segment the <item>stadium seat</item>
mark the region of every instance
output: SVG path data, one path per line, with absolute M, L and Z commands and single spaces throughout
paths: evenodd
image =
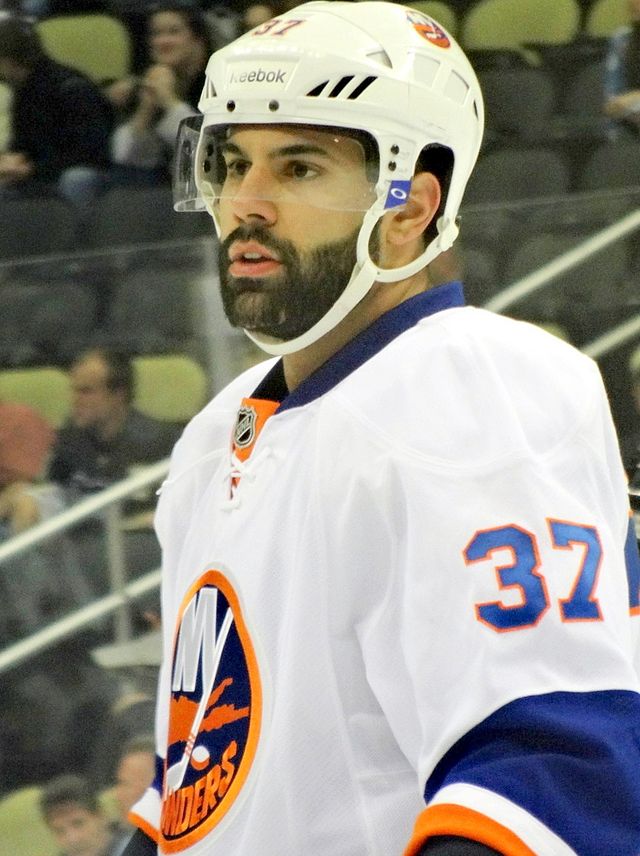
M 0 262 L 21 259 L 32 256 L 68 252 L 76 248 L 78 232 L 78 216 L 69 204 L 56 197 L 45 197 L 41 198 L 9 199 L 0 200 Z
M 208 382 L 204 370 L 196 361 L 184 354 L 135 357 L 133 361 L 136 387 L 135 404 L 144 413 L 155 418 L 171 422 L 186 422 L 200 410 L 206 402 L 208 393 Z
M 554 74 L 559 95 L 557 110 L 548 118 L 546 131 L 548 143 L 565 153 L 572 164 L 572 175 L 576 174 L 583 166 L 585 159 L 594 148 L 606 140 L 610 125 L 603 112 L 603 95 L 604 61 L 601 55 L 586 62 L 585 54 L 576 49 L 573 60 L 569 50 L 564 58 L 557 57 L 556 67 L 549 72 Z
M 600 121 L 604 120 L 603 111 L 604 96 L 603 91 L 604 70 L 605 63 L 604 58 L 600 57 L 582 65 L 576 65 L 564 79 L 564 90 L 561 94 L 561 100 L 560 104 L 562 112 L 569 115 L 581 116 L 585 118 L 591 117 Z
M 465 196 L 465 204 L 516 202 L 543 197 L 559 196 L 567 192 L 569 187 L 569 170 L 564 158 L 554 150 L 540 146 L 524 148 L 505 148 L 488 151 L 481 155 L 471 176 Z
M 215 234 L 208 214 L 200 213 L 179 214 L 174 211 L 172 193 L 168 186 L 154 186 L 136 187 L 118 186 L 111 189 L 96 202 L 87 231 L 87 244 L 94 249 L 130 246 L 196 237 L 203 234 Z
M 0 372 L 0 399 L 30 405 L 40 413 L 55 427 L 59 427 L 64 421 L 69 411 L 71 399 L 71 391 L 68 376 L 63 370 L 50 366 L 45 367 L 22 369 L 8 369 Z
M 519 49 L 523 46 L 532 44 L 567 43 L 574 39 L 580 29 L 581 13 L 577 0 L 477 0 L 463 16 L 460 29 L 460 40 L 463 47 L 468 50 Z
M 45 277 L 26 279 L 24 271 L 19 271 L 21 275 L 13 276 L 0 284 L 0 365 L 6 368 L 29 365 L 64 362 L 72 355 L 88 346 L 95 325 L 97 312 L 97 299 L 94 290 L 85 284 L 74 282 L 69 276 L 46 281 Z
M 521 141 L 544 141 L 548 134 L 548 122 L 555 109 L 556 95 L 552 80 L 543 69 L 524 66 L 500 69 L 489 69 L 478 71 L 478 76 L 484 98 L 485 107 L 486 132 L 490 142 L 501 142 L 505 144 Z
M 101 790 L 98 796 L 99 804 L 103 811 L 112 823 L 118 823 L 121 819 L 121 815 L 117 795 L 117 790 L 116 786 L 111 786 Z
M 0 799 L 0 835 L 2 852 L 14 856 L 56 856 L 59 850 L 40 813 L 39 804 L 40 788 L 36 786 L 28 786 L 14 791 Z
M 585 191 L 615 189 L 640 188 L 640 140 L 627 139 L 612 143 L 607 143 L 598 147 L 586 162 L 577 180 L 578 190 Z
M 172 220 L 174 215 L 172 207 L 172 195 L 169 187 L 115 187 L 103 195 L 95 204 L 87 231 L 87 241 L 91 248 L 110 248 L 114 246 L 128 246 L 170 240 L 173 236 Z
M 615 303 L 622 298 L 628 265 L 628 248 L 624 242 L 618 242 L 587 258 L 581 263 L 558 277 L 541 291 L 535 293 L 523 301 L 523 305 L 529 307 L 546 307 L 554 319 L 563 318 L 568 311 L 593 313 L 597 307 Z M 505 270 L 504 282 L 512 283 L 529 274 L 577 246 L 592 233 L 569 230 L 533 234 L 514 249 Z
M 103 83 L 124 77 L 131 72 L 132 41 L 127 27 L 119 19 L 107 14 L 72 14 L 44 19 L 36 25 L 46 52 L 54 59 L 79 70 L 98 83 Z
M 593 0 L 587 11 L 584 26 L 584 30 L 587 35 L 595 37 L 609 37 L 616 29 L 629 23 L 629 5 L 628 0 Z
M 108 339 L 118 349 L 139 353 L 160 353 L 183 348 L 194 335 L 194 316 L 192 283 L 193 275 L 190 269 L 180 270 L 177 264 L 162 266 L 162 261 L 149 256 L 146 265 L 136 265 L 118 276 L 107 312 L 105 328 Z M 178 260 L 182 254 L 177 252 Z

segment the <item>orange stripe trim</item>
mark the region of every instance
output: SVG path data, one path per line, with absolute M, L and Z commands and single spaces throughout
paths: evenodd
M 133 811 L 129 811 L 127 816 L 129 821 L 143 832 L 157 844 L 159 843 L 159 835 L 158 830 L 154 828 L 151 824 L 142 817 Z
M 403 856 L 417 856 L 421 846 L 432 836 L 457 836 L 475 841 L 494 848 L 506 856 L 537 856 L 534 852 L 513 832 L 501 824 L 471 809 L 459 805 L 442 803 L 428 808 L 417 817 L 412 838 Z
M 635 616 L 640 615 L 640 606 L 636 607 L 634 607 L 630 608 L 630 614 L 631 616 Z

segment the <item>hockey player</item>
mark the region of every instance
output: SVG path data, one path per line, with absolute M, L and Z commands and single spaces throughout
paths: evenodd
M 133 810 L 140 828 L 128 852 L 239 856 L 532 856 L 636 856 L 640 851 L 640 699 L 636 663 L 640 573 L 620 456 L 600 375 L 591 360 L 538 328 L 465 306 L 461 283 L 431 284 L 427 266 L 447 251 L 457 235 L 457 211 L 481 142 L 484 109 L 478 83 L 463 52 L 433 19 L 391 2 L 312 2 L 264 23 L 213 55 L 208 67 L 200 128 L 186 127 L 179 143 L 176 186 L 179 209 L 208 208 L 220 238 L 220 283 L 227 316 L 274 357 L 239 376 L 194 419 L 179 442 L 160 498 L 156 525 L 164 553 L 164 659 L 157 705 L 157 781 Z

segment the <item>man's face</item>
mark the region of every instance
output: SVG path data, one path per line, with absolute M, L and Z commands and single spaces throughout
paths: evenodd
M 150 753 L 139 751 L 141 752 L 132 752 L 124 757 L 119 764 L 117 772 L 116 795 L 122 817 L 126 821 L 128 812 L 131 808 L 142 796 L 153 780 L 155 769 L 155 759 Z
M 48 824 L 57 842 L 66 856 L 101 856 L 109 836 L 107 820 L 101 813 L 91 811 L 73 803 L 54 808 L 48 815 Z
M 366 174 L 364 152 L 359 142 L 349 137 L 317 129 L 249 126 L 235 129 L 223 147 L 227 175 L 219 193 L 218 214 L 221 228 L 220 269 L 222 301 L 229 320 L 235 326 L 283 340 L 301 335 L 318 321 L 335 302 L 348 283 L 356 258 L 356 241 L 364 213 L 375 197 Z
M 151 55 L 154 62 L 167 65 L 175 69 L 179 68 L 192 57 L 198 42 L 183 17 L 177 11 L 158 11 L 151 17 L 149 38 Z
M 71 369 L 70 376 L 73 400 L 72 405 L 72 415 L 73 423 L 78 427 L 83 428 L 100 427 L 108 422 L 114 412 L 120 405 L 120 394 L 109 389 L 107 384 L 108 370 L 103 361 L 97 357 L 91 356 L 78 363 Z

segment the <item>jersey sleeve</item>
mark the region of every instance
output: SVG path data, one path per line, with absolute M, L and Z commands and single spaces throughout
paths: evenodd
M 367 489 L 345 488 L 343 530 L 364 532 L 352 557 L 372 554 L 367 542 L 373 539 L 382 560 L 377 571 L 375 555 L 366 569 L 369 593 L 380 580 L 380 599 L 360 617 L 358 626 L 368 679 L 398 743 L 416 771 L 425 804 L 404 856 L 416 856 L 430 836 L 458 836 L 479 842 L 509 856 L 541 854 L 596 856 L 606 851 L 633 856 L 640 851 L 640 785 L 637 735 L 640 724 L 640 697 L 634 663 L 637 643 L 627 566 L 636 567 L 628 537 L 628 506 L 625 480 L 606 398 L 596 371 L 580 369 L 581 390 L 588 403 L 551 445 L 533 447 L 533 429 L 503 454 L 479 456 L 476 465 L 461 447 L 459 465 L 398 444 L 385 450 L 381 435 L 374 475 L 359 474 Z M 510 421 L 508 412 L 477 416 L 482 430 L 493 430 L 492 449 L 500 446 L 500 421 Z M 354 445 L 349 462 L 357 469 L 359 457 Z M 368 509 L 361 497 L 369 493 L 376 497 Z M 332 512 L 340 514 L 340 499 L 335 496 Z M 370 447 L 361 460 L 376 460 Z M 355 494 L 351 523 L 347 504 Z M 373 445 L 374 426 L 367 426 Z

